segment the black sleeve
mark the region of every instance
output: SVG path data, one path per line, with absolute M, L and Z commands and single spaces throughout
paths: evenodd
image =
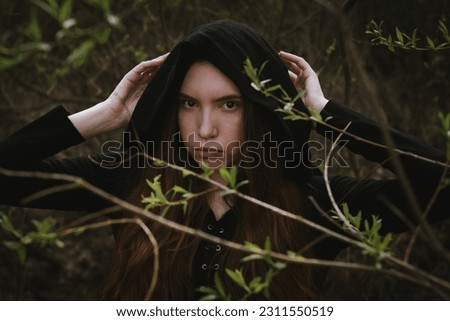
M 82 137 L 67 117 L 69 113 L 62 107 L 57 107 L 21 129 L 0 143 L 0 167 L 10 170 L 51 173 L 62 173 L 79 177 L 96 186 L 110 193 L 123 198 L 127 189 L 125 177 L 127 171 L 120 167 L 110 168 L 100 165 L 104 156 L 100 155 L 93 155 L 74 158 L 57 159 L 51 156 L 61 151 L 84 141 Z M 68 190 L 58 190 L 57 186 L 63 186 L 69 182 L 65 181 L 45 178 L 26 178 L 0 173 L 0 184 L 2 188 L 0 195 L 0 203 L 7 205 L 51 209 L 92 211 L 111 205 L 109 202 L 80 187 Z M 55 192 L 25 204 L 23 199 L 36 193 L 51 188 L 55 188 Z
M 383 232 L 402 232 L 418 224 L 418 218 L 414 215 L 401 183 L 398 179 L 386 180 L 375 180 L 371 179 L 361 180 L 343 176 L 338 176 L 330 178 L 330 187 L 338 204 L 347 203 L 351 212 L 355 214 L 360 210 L 366 218 L 374 214 L 383 219 Z M 428 145 L 414 137 L 402 133 L 390 127 L 389 132 L 397 149 L 410 153 L 409 155 L 399 154 L 398 156 L 415 197 L 422 211 L 426 208 L 430 200 L 443 176 L 445 166 L 415 158 L 412 154 L 443 163 L 446 163 L 445 154 L 441 151 Z M 327 123 L 341 130 L 351 123 L 346 132 L 370 141 L 384 145 L 380 126 L 372 120 L 333 100 L 327 104 L 322 113 L 323 119 L 329 118 Z M 376 162 L 395 173 L 395 168 L 388 150 L 382 147 L 372 145 L 360 139 L 355 138 L 350 135 L 343 135 L 342 139 L 347 141 L 345 146 L 351 151 L 361 155 L 371 161 Z M 450 185 L 441 190 L 427 217 L 430 222 L 436 222 L 450 217 L 449 212 L 448 200 L 450 196 Z M 327 209 L 331 208 L 323 177 L 315 176 L 311 181 L 316 191 L 319 202 Z M 333 138 L 339 137 L 340 131 L 318 124 L 316 131 L 324 136 L 326 131 L 333 131 Z

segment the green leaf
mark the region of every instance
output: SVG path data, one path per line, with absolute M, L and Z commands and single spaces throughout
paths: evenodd
M 261 250 L 261 248 L 256 244 L 249 241 L 245 241 L 244 245 L 249 249 L 257 250 Z
M 229 171 L 223 166 L 219 168 L 219 173 L 222 178 L 226 182 L 233 188 L 235 185 L 235 177 L 233 177 L 231 171 Z
M 226 297 L 226 293 L 222 282 L 218 273 L 216 272 L 214 275 L 214 282 L 216 289 L 220 295 L 220 296 L 224 298 Z
M 20 240 L 20 241 L 23 245 L 27 245 L 32 243 L 33 241 L 33 234 L 28 233 L 27 235 L 23 236 Z
M 211 301 L 219 299 L 217 296 L 218 295 L 213 294 L 209 294 L 209 295 L 204 296 L 199 300 L 204 301 Z
M 32 220 L 32 224 L 36 227 L 36 230 L 40 233 L 48 233 L 53 230 L 54 224 L 51 220 L 45 219 L 40 221 L 34 220 Z
M 3 243 L 5 247 L 9 249 L 10 250 L 16 251 L 22 246 L 24 245 L 19 242 L 15 241 L 4 241 Z
M 392 240 L 392 235 L 393 234 L 389 233 L 385 235 L 381 244 L 381 250 L 383 250 L 383 251 L 387 249 L 388 249 L 389 246 Z
M 297 259 L 301 261 L 302 260 L 304 260 L 304 256 L 303 256 L 300 254 L 294 251 L 290 250 L 288 250 L 286 254 L 290 257 Z
M 164 204 L 168 204 L 169 202 L 164 194 L 162 190 L 160 181 L 161 175 L 157 175 L 154 179 L 153 182 L 147 179 L 146 181 L 149 186 L 153 191 L 153 193 L 151 193 L 150 198 L 145 198 L 143 199 L 147 201 L 145 202 L 153 202 L 157 200 Z
M 234 270 L 226 269 L 226 272 L 229 277 L 238 285 L 248 292 L 250 292 L 250 290 L 248 287 L 244 278 L 241 270 Z
M 287 267 L 286 263 L 280 261 L 276 261 L 278 262 L 275 262 L 272 264 L 275 269 L 280 270 L 281 270 Z
M 183 214 L 186 214 L 187 212 L 188 206 L 188 202 L 182 202 L 182 206 Z
M 398 27 L 396 27 L 395 30 L 398 41 L 402 44 L 404 43 L 403 33 L 400 31 Z
M 15 233 L 15 229 L 7 215 L 1 212 L 0 213 L 0 225 L 4 231 L 11 233 Z
M 111 0 L 96 0 L 97 3 L 99 3 L 100 7 L 103 11 L 104 13 L 108 13 L 112 10 L 110 8 L 111 4 Z
M 254 260 L 259 260 L 264 258 L 264 256 L 263 255 L 254 253 L 255 254 L 252 254 L 248 255 L 241 259 L 242 262 L 246 262 Z
M 71 0 L 65 0 L 62 4 L 59 10 L 58 15 L 58 19 L 61 25 L 63 25 L 64 22 L 70 18 L 72 13 L 72 9 L 73 1 Z
M 35 8 L 32 8 L 31 12 L 30 13 L 30 19 L 29 23 L 25 29 L 24 30 L 24 34 L 29 37 L 32 41 L 37 42 L 41 42 L 42 40 L 42 33 L 38 18 L 37 17 L 37 12 Z
M 106 27 L 102 29 L 101 29 L 92 35 L 95 37 L 96 43 L 100 44 L 104 44 L 108 41 L 111 31 L 112 31 L 110 27 Z M 161 161 L 161 165 L 159 167 L 165 166 L 165 162 Z
M 19 260 L 22 264 L 25 263 L 26 257 L 26 249 L 24 245 L 19 242 L 13 241 L 4 241 L 3 243 L 5 247 L 11 250 L 16 252 L 19 258 Z
M 220 196 L 223 197 L 227 196 L 228 195 L 235 194 L 236 192 L 235 190 L 231 189 L 227 190 L 225 190 L 220 193 Z
M 415 48 L 417 46 L 417 42 L 419 39 L 417 37 L 417 29 L 418 28 L 414 29 L 412 34 L 410 42 L 412 47 Z
M 262 285 L 262 277 L 260 276 L 256 276 L 249 282 L 249 286 L 251 289 L 255 289 L 257 288 L 266 285 L 263 283 Z M 258 292 L 254 291 L 252 292 L 256 293 Z
M 264 249 L 267 251 L 270 251 L 271 249 L 271 242 L 270 237 L 266 237 L 264 245 Z
M 80 227 L 79 227 L 75 230 L 75 234 L 78 235 L 79 235 L 85 232 L 86 231 L 86 227 L 82 226 Z
M 200 166 L 203 172 L 202 176 L 209 177 L 214 173 L 214 169 L 213 171 L 212 169 L 208 167 L 208 165 L 202 162 L 201 161 Z
M 8 58 L 0 57 L 0 71 L 4 71 L 11 68 L 20 63 L 21 63 L 24 57 L 23 55 L 17 55 L 16 57 L 12 58 Z
M 240 182 L 234 187 L 237 189 L 241 188 L 240 187 L 245 185 L 249 183 L 249 180 L 245 180 Z
M 177 185 L 176 185 L 172 187 L 172 190 L 177 193 L 186 194 L 193 194 L 182 187 Z
M 447 36 L 448 36 L 449 33 L 447 28 L 445 24 L 442 20 L 439 20 L 438 25 L 439 30 L 443 33 L 444 37 Z
M 429 46 L 429 48 L 434 49 L 435 49 L 435 45 L 433 40 L 429 37 L 427 35 L 426 40 L 427 38 L 427 42 Z
M 58 19 L 58 6 L 56 2 L 52 0 L 49 0 L 46 2 L 39 0 L 32 0 L 32 3 L 36 5 L 36 6 L 40 8 L 51 16 L 56 19 Z
M 91 39 L 85 41 L 72 52 L 67 58 L 67 62 L 76 68 L 77 68 L 83 65 L 94 48 L 95 46 L 95 42 Z
M 218 295 L 216 290 L 210 287 L 202 286 L 198 288 L 195 291 L 206 294 L 204 296 L 199 299 L 202 301 L 212 300 L 216 300 L 220 299 Z

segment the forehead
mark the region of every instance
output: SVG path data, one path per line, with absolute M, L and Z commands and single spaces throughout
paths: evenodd
M 228 92 L 234 94 L 240 94 L 238 87 L 224 74 L 219 69 L 209 62 L 201 61 L 202 62 L 197 62 L 192 65 L 187 72 L 181 87 L 181 92 L 186 93 L 203 93 L 207 91 L 224 92 Z

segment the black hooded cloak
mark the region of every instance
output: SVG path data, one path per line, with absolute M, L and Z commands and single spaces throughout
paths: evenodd
M 170 108 L 177 108 L 172 99 L 177 96 L 189 67 L 195 62 L 201 60 L 208 61 L 234 82 L 246 99 L 258 107 L 274 111 L 282 106 L 274 98 L 268 97 L 252 87 L 250 78 L 244 73 L 244 61 L 249 58 L 254 66 L 259 69 L 265 62 L 261 75 L 261 80 L 271 79 L 270 85 L 280 84 L 292 99 L 297 95 L 296 89 L 290 80 L 287 69 L 279 57 L 278 52 L 250 26 L 233 21 L 224 20 L 210 23 L 197 27 L 175 46 L 145 90 L 138 103 L 133 114 L 130 129 L 141 142 L 151 141 L 158 145 L 164 123 L 162 119 L 164 114 Z M 274 128 L 279 129 L 277 146 L 286 147 L 278 155 L 284 155 L 289 162 L 289 167 L 295 169 L 292 173 L 297 181 L 306 181 L 311 175 L 307 141 L 310 133 L 310 124 L 305 121 L 300 122 L 284 121 L 282 113 L 274 112 Z M 301 111 L 307 111 L 301 100 L 297 99 L 293 107 Z M 281 145 L 281 141 L 290 143 Z

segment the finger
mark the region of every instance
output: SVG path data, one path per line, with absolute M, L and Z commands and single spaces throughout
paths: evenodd
M 169 54 L 170 53 L 166 53 L 166 54 L 160 56 L 156 58 L 142 62 L 136 66 L 134 71 L 140 74 L 140 75 L 149 74 L 153 73 L 159 66 L 161 66 Z
M 311 66 L 307 63 L 305 59 L 299 56 L 289 53 L 282 51 L 280 51 L 279 55 L 281 56 L 279 57 L 286 61 L 295 64 L 299 68 L 302 70 L 306 70 L 310 69 L 312 70 Z
M 143 61 L 137 66 L 141 65 L 147 67 L 149 67 L 153 65 L 161 64 L 167 57 L 170 53 L 170 52 L 167 53 L 150 60 Z
M 303 71 L 299 66 L 295 64 L 290 62 L 286 62 L 288 65 L 288 69 L 292 72 L 296 74 L 297 76 L 301 77 L 303 73 Z
M 298 77 L 295 73 L 289 70 L 288 72 L 291 82 L 293 82 L 295 85 L 296 80 L 297 82 Z
M 303 90 L 303 82 L 300 77 L 299 77 L 294 73 L 290 71 L 288 71 L 290 79 L 297 91 L 299 91 Z

